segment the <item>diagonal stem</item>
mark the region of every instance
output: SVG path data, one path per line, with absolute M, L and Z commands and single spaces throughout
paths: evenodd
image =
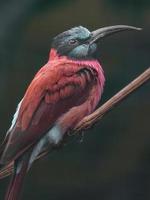
M 86 117 L 74 128 L 73 132 L 80 132 L 84 130 L 88 129 L 96 123 L 100 121 L 103 116 L 110 111 L 113 107 L 118 105 L 120 103 L 127 97 L 137 89 L 149 80 L 150 80 L 150 67 L 146 70 L 130 83 L 121 90 L 115 95 L 111 98 L 94 112 Z

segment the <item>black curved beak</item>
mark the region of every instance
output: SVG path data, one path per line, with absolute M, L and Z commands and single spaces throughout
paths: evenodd
M 137 27 L 124 25 L 116 25 L 114 26 L 110 26 L 101 28 L 92 32 L 91 33 L 92 37 L 91 35 L 90 44 L 91 44 L 100 39 L 113 34 L 116 33 L 128 30 L 135 30 L 139 31 L 143 29 Z

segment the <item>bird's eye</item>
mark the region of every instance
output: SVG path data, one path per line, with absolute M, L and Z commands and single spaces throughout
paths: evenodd
M 73 45 L 77 43 L 78 41 L 75 39 L 71 39 L 70 41 L 69 39 L 69 44 Z

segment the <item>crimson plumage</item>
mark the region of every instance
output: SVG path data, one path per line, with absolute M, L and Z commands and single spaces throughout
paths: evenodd
M 51 128 L 53 124 L 57 122 L 60 126 L 62 130 L 62 134 L 67 131 L 67 129 L 72 128 L 85 116 L 93 111 L 98 102 L 100 97 L 103 90 L 104 82 L 104 78 L 103 71 L 98 61 L 94 60 L 90 61 L 75 61 L 71 60 L 64 56 L 60 57 L 58 56 L 54 49 L 51 49 L 50 59 L 46 65 L 40 69 L 29 86 L 22 101 L 17 120 L 15 125 L 8 135 L 10 135 L 4 153 L 4 158 L 2 155 L 2 163 L 6 164 L 15 159 L 21 154 L 34 144 Z M 81 113 L 76 116 L 76 110 Z

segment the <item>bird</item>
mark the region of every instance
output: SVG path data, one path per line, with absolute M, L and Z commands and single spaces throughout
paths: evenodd
M 22 188 L 25 177 L 35 160 L 60 147 L 69 136 L 68 132 L 70 132 L 82 119 L 90 114 L 94 111 L 100 100 L 103 92 L 105 81 L 104 71 L 95 53 L 99 50 L 99 44 L 102 39 L 112 34 L 128 30 L 141 30 L 141 29 L 133 26 L 123 25 L 115 25 L 100 28 L 96 30 L 91 31 L 82 26 L 74 27 L 57 35 L 53 38 L 47 63 L 37 72 L 28 87 L 22 99 L 18 105 L 10 127 L 7 132 L 3 142 L 0 148 L 0 166 L 1 164 L 0 179 L 12 173 L 11 179 L 5 196 L 5 200 L 20 200 Z

